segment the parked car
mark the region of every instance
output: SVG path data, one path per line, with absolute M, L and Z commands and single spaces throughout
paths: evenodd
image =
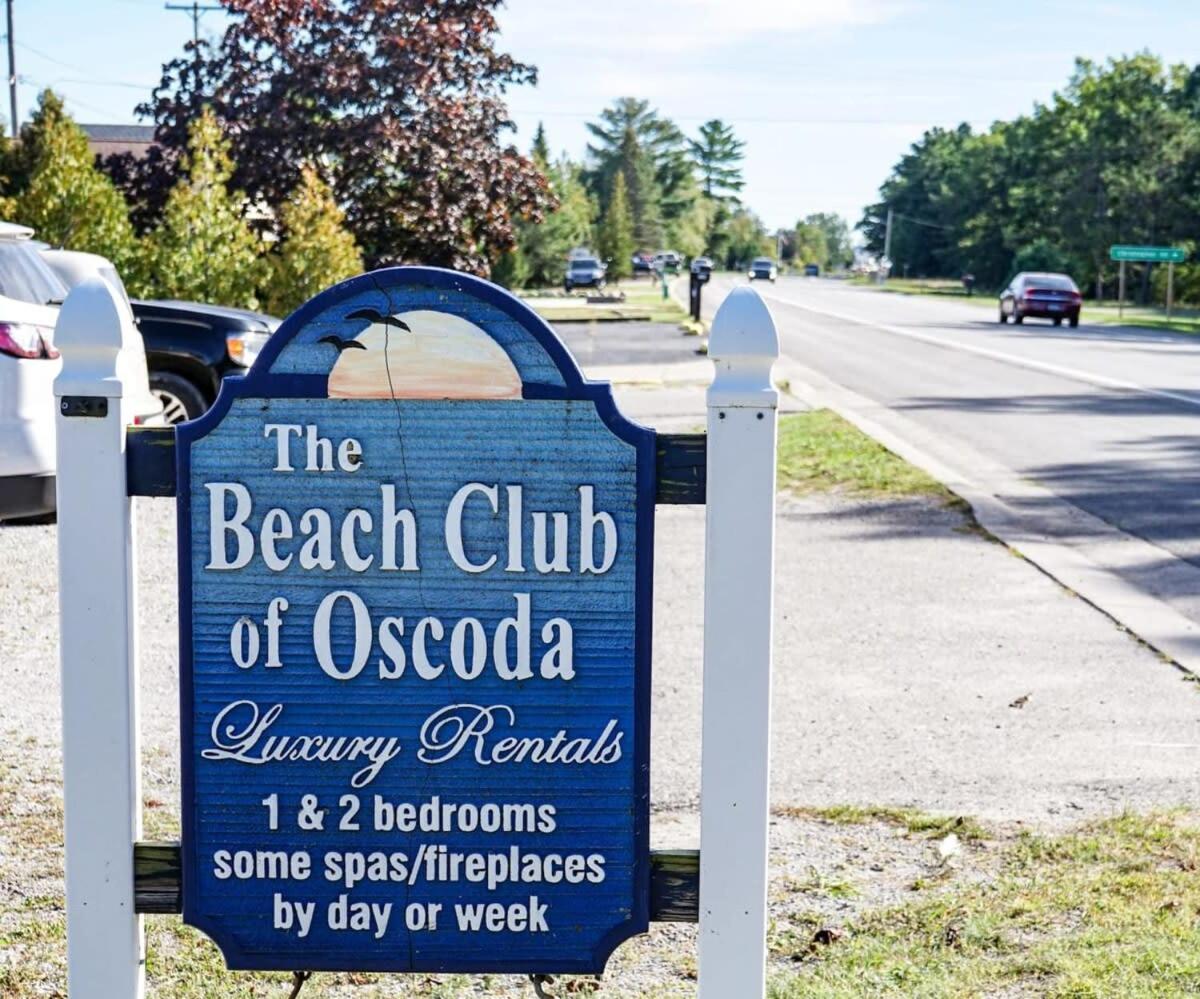
M 165 420 L 171 424 L 197 418 L 213 403 L 225 376 L 244 374 L 280 323 L 275 317 L 249 310 L 182 301 L 162 300 L 133 300 L 132 305 L 146 348 L 151 388 L 163 403 Z
M 1069 276 L 1061 273 L 1023 272 L 1016 275 L 1008 287 L 1001 292 L 999 303 L 999 322 L 1021 324 L 1026 317 L 1049 318 L 1058 327 L 1066 318 L 1071 327 L 1078 327 L 1082 298 L 1079 289 Z
M 820 274 L 820 268 L 818 264 L 814 263 L 809 263 L 804 266 L 803 274 L 807 277 L 818 277 Z
M 578 257 L 569 260 L 564 279 L 564 289 L 568 292 L 578 287 L 586 288 L 591 287 L 600 289 L 605 286 L 606 276 L 605 265 L 595 257 Z
M 690 268 L 692 273 L 707 280 L 711 275 L 714 266 L 711 258 L 701 256 L 693 259 Z
M 753 259 L 748 272 L 748 276 L 751 281 L 764 279 L 774 282 L 777 276 L 777 270 L 775 262 L 769 258 L 763 257 Z
M 244 374 L 280 321 L 273 317 L 251 311 L 189 302 L 131 300 L 130 305 L 139 328 L 149 371 L 149 388 L 160 402 L 164 422 L 171 425 L 199 417 L 212 403 L 226 374 Z M 108 280 L 128 300 L 125 288 L 113 264 L 101 256 L 81 252 L 43 249 L 42 255 L 69 288 L 93 274 Z
M 43 516 L 55 511 L 55 427 L 56 413 L 53 383 L 61 367 L 60 355 L 54 345 L 54 328 L 67 288 L 37 250 L 32 228 L 0 221 L 0 520 Z M 162 407 L 150 392 L 143 363 L 130 365 L 137 383 L 133 385 L 133 422 L 151 423 L 161 419 Z
M 683 262 L 682 256 L 678 252 L 669 250 L 658 251 L 653 258 L 653 262 L 655 269 L 660 273 L 677 274 Z
M 653 261 L 650 255 L 643 253 L 634 253 L 631 258 L 632 272 L 634 276 L 644 273 L 648 274 L 652 272 L 653 268 Z

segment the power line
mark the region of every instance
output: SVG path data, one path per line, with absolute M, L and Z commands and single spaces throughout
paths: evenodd
M 191 15 L 193 22 L 193 44 L 198 47 L 199 37 L 199 21 L 204 12 L 219 11 L 223 9 L 220 5 L 202 5 L 196 0 L 189 5 L 165 3 L 163 9 L 186 12 Z
M 936 123 L 932 123 L 927 119 L 799 117 L 792 118 L 727 115 L 726 117 L 738 124 L 871 126 L 897 125 L 927 128 L 939 127 Z M 509 106 L 509 113 L 543 117 L 590 119 L 597 117 L 596 112 L 527 109 Z M 672 120 L 688 122 L 706 122 L 712 115 L 670 115 Z M 956 122 L 953 126 L 944 125 L 940 127 L 956 127 L 958 123 L 974 126 L 987 126 L 991 124 L 990 120 L 979 119 Z

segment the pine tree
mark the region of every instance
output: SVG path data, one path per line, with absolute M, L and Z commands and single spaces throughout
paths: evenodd
M 109 259 L 132 286 L 138 286 L 136 271 L 138 246 L 123 197 L 107 177 L 97 170 L 84 133 L 66 112 L 60 98 L 48 89 L 40 95 L 38 108 L 22 130 L 22 141 L 9 160 L 16 196 L 10 210 L 16 221 L 34 228 L 38 238 L 53 245 L 102 255 Z
M 632 263 L 631 258 L 634 251 L 634 226 L 627 196 L 625 178 L 623 172 L 616 172 L 607 207 L 601 220 L 598 239 L 600 253 L 608 262 L 608 276 L 617 280 L 630 275 Z
M 564 157 L 558 163 L 547 166 L 546 172 L 557 207 L 540 223 L 527 222 L 520 225 L 518 235 L 519 262 L 515 262 L 504 272 L 521 285 L 534 286 L 553 286 L 561 280 L 564 263 L 572 249 L 589 246 L 591 242 L 593 205 L 579 177 L 579 168 Z
M 713 199 L 730 199 L 735 201 L 744 184 L 741 168 L 745 143 L 737 139 L 731 127 L 717 118 L 704 123 L 700 128 L 698 140 L 687 140 L 690 151 L 700 175 L 704 196 Z
M 538 169 L 544 172 L 550 164 L 550 152 L 544 126 L 545 125 L 539 122 L 531 148 L 531 158 Z
M 260 254 L 261 243 L 244 218 L 245 196 L 226 187 L 233 170 L 228 145 L 215 116 L 207 108 L 191 126 L 187 154 L 183 162 L 184 173 L 168 196 L 161 225 L 149 236 L 149 257 L 155 292 L 162 297 L 189 299 L 231 306 L 258 307 L 256 292 L 265 275 L 266 264 Z
M 277 315 L 285 315 L 327 287 L 363 271 L 362 254 L 353 236 L 345 227 L 345 217 L 329 186 L 310 163 L 302 168 L 299 185 L 279 213 L 284 240 L 278 252 L 272 256 L 272 281 L 265 297 L 268 310 Z

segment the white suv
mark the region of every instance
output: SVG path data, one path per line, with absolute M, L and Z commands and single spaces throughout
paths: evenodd
M 67 289 L 43 259 L 32 241 L 33 229 L 0 221 L 0 520 L 42 515 L 55 510 L 55 403 L 53 383 L 62 364 L 53 342 L 54 326 Z M 161 405 L 150 392 L 143 359 L 140 369 L 141 385 L 136 388 L 135 423 L 152 422 L 161 412 Z

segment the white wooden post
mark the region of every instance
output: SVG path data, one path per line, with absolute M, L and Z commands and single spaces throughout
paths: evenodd
M 699 980 L 702 999 L 751 999 L 765 995 L 768 798 L 773 603 L 777 393 L 770 374 L 780 350 L 773 318 L 756 290 L 735 288 L 720 307 L 713 322 L 708 351 L 717 371 L 708 392 L 707 499 L 703 683 Z
M 144 950 L 141 918 L 134 913 L 133 846 L 141 826 L 132 506 L 126 494 L 125 427 L 131 415 L 126 390 L 128 365 L 137 361 L 128 347 L 138 335 L 127 306 L 103 281 L 92 279 L 73 289 L 61 310 L 54 337 L 64 361 L 54 389 L 58 401 L 57 432 L 58 547 L 65 818 L 68 987 L 71 999 L 139 999 L 144 993 Z

